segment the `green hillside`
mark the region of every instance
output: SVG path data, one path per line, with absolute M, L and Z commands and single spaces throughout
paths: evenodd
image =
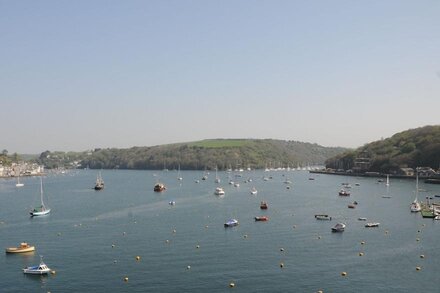
M 127 149 L 97 149 L 93 151 L 80 153 L 44 152 L 40 157 L 39 161 L 49 167 L 66 167 L 70 165 L 72 160 L 81 161 L 81 166 L 96 169 L 111 169 L 115 168 L 126 169 L 173 169 L 179 166 L 182 170 L 213 169 L 217 166 L 219 169 L 234 168 L 257 168 L 289 166 L 294 167 L 298 165 L 317 164 L 323 164 L 329 158 L 345 151 L 345 148 L 328 148 L 315 144 L 292 141 L 288 141 L 265 139 L 212 139 L 194 142 L 163 145 L 148 147 L 134 147 Z
M 389 138 L 367 144 L 355 150 L 346 152 L 331 158 L 326 161 L 326 168 L 350 170 L 363 167 L 359 163 L 363 161 L 365 167 L 362 171 L 378 172 L 383 173 L 398 173 L 401 168 L 431 167 L 438 170 L 440 162 L 440 125 L 435 126 L 427 126 L 409 130 L 398 133 Z

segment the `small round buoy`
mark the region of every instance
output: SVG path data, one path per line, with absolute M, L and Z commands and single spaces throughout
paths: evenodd
M 176 229 L 175 230 L 174 228 L 173 233 L 176 233 Z
M 124 281 L 127 282 L 128 282 L 128 277 L 124 277 Z
M 136 256 L 136 260 L 139 261 L 141 259 L 140 256 Z
M 363 256 L 364 254 L 365 253 L 361 252 L 360 251 L 359 256 Z
M 231 286 L 231 288 L 235 287 L 235 283 L 231 282 L 229 285 L 230 288 Z
M 187 267 L 187 270 L 190 270 L 191 268 L 191 266 L 189 264 Z
M 114 248 L 115 246 L 113 243 L 111 247 Z
M 59 232 L 58 231 L 57 236 L 61 236 L 61 232 Z
M 361 241 L 360 244 L 363 245 L 365 244 L 365 241 Z
M 293 225 L 293 229 L 294 229 L 298 226 L 295 225 Z
M 54 275 L 56 274 L 56 271 L 55 270 L 51 270 L 51 274 Z
M 281 269 L 282 268 L 284 268 L 284 263 L 282 261 L 280 264 Z
M 126 232 L 123 232 L 124 237 L 126 234 Z
M 416 268 L 417 271 L 421 270 L 421 268 L 422 267 L 418 266 Z
M 246 234 L 242 236 L 245 238 L 247 238 L 249 236 Z
M 341 272 L 341 276 L 347 276 L 347 272 Z
M 283 252 L 284 250 L 284 248 L 280 248 L 280 251 Z
M 422 231 L 420 230 L 416 231 L 419 233 Z
M 385 230 L 385 234 L 388 234 L 390 232 L 387 230 Z
M 418 238 L 416 238 L 417 243 L 419 241 L 421 240 Z
M 199 247 L 200 249 L 200 245 L 196 245 L 197 250 Z
M 318 236 L 317 239 L 321 239 L 321 236 Z
M 422 258 L 422 259 L 426 257 L 422 254 L 421 256 L 420 254 L 420 258 Z
M 113 263 L 117 263 L 117 260 L 114 260 Z

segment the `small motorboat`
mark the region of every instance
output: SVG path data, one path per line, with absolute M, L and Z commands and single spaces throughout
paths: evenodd
M 320 220 L 332 220 L 332 217 L 326 214 L 317 214 L 316 216 L 315 214 L 315 219 Z
M 364 217 L 359 217 L 358 220 L 361 221 L 365 221 L 368 219 Z
M 348 208 L 354 209 L 355 207 L 356 209 L 356 204 L 352 203 L 354 204 L 348 204 Z
M 171 201 L 170 200 L 169 205 L 175 205 L 177 203 L 175 201 Z
M 166 189 L 165 185 L 161 183 L 157 183 L 154 187 L 154 191 L 157 192 L 161 192 L 165 190 L 166 190 Z
M 255 221 L 267 221 L 270 219 L 266 216 L 260 216 L 258 217 L 259 216 L 255 217 Z
M 225 193 L 224 189 L 220 187 L 216 187 L 216 188 L 214 192 L 215 195 L 221 196 L 225 195 Z
M 268 207 L 267 202 L 263 201 L 261 201 L 260 205 L 260 209 L 268 209 Z
M 22 253 L 35 251 L 35 246 L 32 246 L 25 242 L 21 242 L 19 247 L 13 247 L 7 248 L 5 249 L 6 253 Z
M 342 189 L 339 191 L 339 195 L 342 196 L 350 196 L 350 192 L 344 189 Z
M 23 273 L 28 274 L 35 274 L 39 275 L 48 274 L 50 271 L 50 269 L 43 261 L 41 256 L 40 260 L 40 264 L 36 266 L 33 266 L 27 267 L 23 269 Z
M 374 227 L 379 227 L 380 223 L 376 222 L 371 222 L 373 223 L 367 223 L 366 222 L 365 227 L 369 228 Z
M 331 228 L 332 232 L 341 232 L 345 231 L 345 229 L 346 225 L 343 223 L 338 223 L 333 227 Z
M 226 222 L 224 224 L 225 227 L 230 227 L 237 226 L 239 224 L 238 220 L 234 219 L 231 219 Z
M 254 187 L 253 187 L 250 192 L 252 195 L 256 195 L 258 192 L 256 188 Z

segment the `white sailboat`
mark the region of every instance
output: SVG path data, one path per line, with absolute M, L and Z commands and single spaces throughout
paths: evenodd
M 178 166 L 178 173 L 177 178 L 179 181 L 183 180 L 182 175 L 181 177 L 180 167 L 180 163 Z
M 17 180 L 16 187 L 22 187 L 25 185 L 22 183 L 20 183 L 20 175 L 18 175 Z
M 218 170 L 217 165 L 215 170 L 216 172 L 215 179 L 215 183 L 220 183 L 221 181 L 219 177 L 218 176 Z
M 421 205 L 419 201 L 418 200 L 418 194 L 419 190 L 418 183 L 418 171 L 416 168 L 416 185 L 415 198 L 413 202 L 411 203 L 410 208 L 411 212 L 417 212 L 421 211 Z
M 391 196 L 389 194 L 389 185 L 390 187 L 389 179 L 389 175 L 387 175 L 386 184 L 385 183 L 386 187 L 386 195 L 382 195 L 382 198 L 391 198 Z
M 41 216 L 46 215 L 50 213 L 51 209 L 45 206 L 43 199 L 43 190 L 42 177 L 40 177 L 40 196 L 41 204 L 39 207 L 35 207 L 34 209 L 30 211 L 31 216 Z
M 97 177 L 94 189 L 97 190 L 102 190 L 104 187 L 104 180 L 102 179 L 101 172 L 99 172 L 97 176 Z

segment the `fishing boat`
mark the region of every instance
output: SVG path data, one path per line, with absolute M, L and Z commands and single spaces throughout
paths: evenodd
M 417 172 L 416 179 L 416 185 L 415 198 L 413 202 L 411 203 L 410 207 L 410 211 L 413 212 L 420 212 L 421 210 L 421 205 L 419 201 L 418 200 L 418 194 L 419 190 L 418 183 L 418 171 L 416 168 L 416 174 Z
M 332 232 L 341 232 L 345 231 L 345 229 L 346 225 L 343 223 L 338 223 L 333 227 L 331 228 Z
M 97 190 L 102 190 L 104 187 L 104 180 L 102 179 L 101 172 L 99 172 L 97 176 L 97 177 L 94 189 Z
M 41 204 L 39 207 L 35 207 L 34 209 L 30 211 L 30 215 L 33 216 L 41 216 L 46 215 L 50 213 L 51 209 L 45 206 L 43 199 L 43 188 L 42 177 L 40 177 L 40 198 Z
M 166 188 L 164 184 L 162 183 L 156 183 L 156 185 L 154 187 L 154 191 L 157 192 L 161 192 L 166 190 Z
M 35 251 L 35 246 L 32 246 L 25 242 L 20 243 L 20 246 L 16 247 L 12 247 L 8 248 L 5 249 L 6 253 L 22 253 Z
M 221 187 L 217 187 L 214 192 L 214 194 L 220 196 L 225 195 L 225 192 L 223 188 Z
M 239 224 L 238 220 L 234 219 L 231 219 L 229 220 L 224 223 L 224 227 L 230 227 L 237 226 Z
M 267 221 L 270 219 L 266 216 L 257 216 L 253 219 L 255 219 L 255 221 Z
M 380 223 L 376 222 L 371 222 L 373 223 L 367 223 L 366 222 L 365 227 L 369 228 L 374 227 L 379 227 Z
M 261 201 L 260 205 L 260 209 L 268 209 L 268 207 L 267 202 L 263 201 Z
M 332 217 L 326 214 L 317 214 L 316 216 L 315 214 L 315 219 L 320 220 L 332 220 Z
M 50 268 L 43 262 L 42 257 L 40 257 L 40 264 L 36 266 L 33 266 L 27 267 L 23 269 L 23 273 L 28 274 L 35 274 L 40 275 L 47 274 L 50 272 Z

